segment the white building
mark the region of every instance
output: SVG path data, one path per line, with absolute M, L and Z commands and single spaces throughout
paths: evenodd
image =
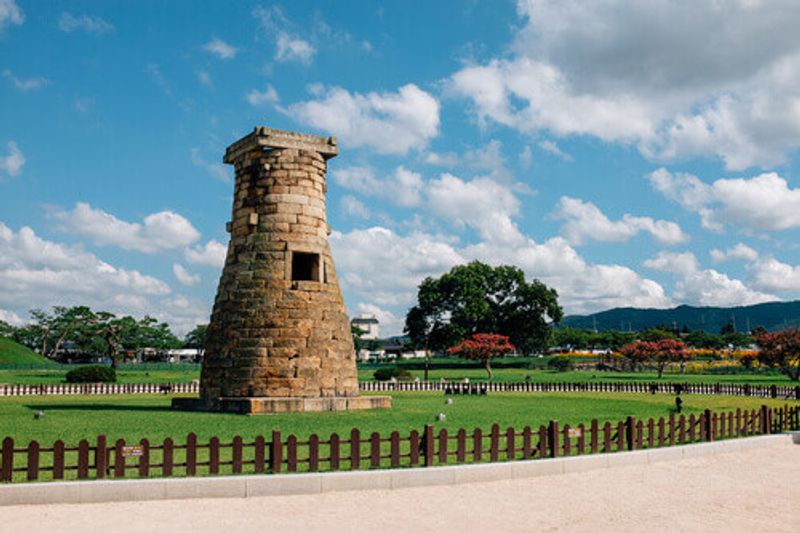
M 379 339 L 379 322 L 374 315 L 361 315 L 361 317 L 353 318 L 351 321 L 351 325 L 356 327 L 362 331 L 361 340 L 375 340 Z

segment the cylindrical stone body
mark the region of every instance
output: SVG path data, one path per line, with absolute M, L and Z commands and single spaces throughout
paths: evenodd
M 358 388 L 353 341 L 327 238 L 325 160 L 317 151 L 291 148 L 254 149 L 238 154 L 234 162 L 236 175 L 230 241 L 208 331 L 201 378 L 201 398 L 207 402 L 227 397 L 313 397 L 358 396 Z

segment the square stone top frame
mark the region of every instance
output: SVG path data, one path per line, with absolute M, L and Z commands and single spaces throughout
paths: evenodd
M 241 156 L 258 148 L 288 148 L 317 151 L 326 160 L 336 156 L 339 152 L 336 136 L 327 137 L 275 129 L 263 126 L 256 126 L 253 132 L 232 144 L 226 150 L 223 162 L 227 164 L 232 164 Z

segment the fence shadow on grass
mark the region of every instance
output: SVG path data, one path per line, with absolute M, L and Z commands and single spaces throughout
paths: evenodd
M 97 403 L 76 404 L 62 403 L 39 403 L 35 404 L 28 404 L 24 406 L 34 412 L 42 411 L 46 413 L 48 410 L 77 411 L 128 411 L 151 412 L 174 412 L 169 405 L 140 405 Z

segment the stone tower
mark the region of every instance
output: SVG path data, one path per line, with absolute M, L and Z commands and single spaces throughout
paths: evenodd
M 176 408 L 205 409 L 250 413 L 391 407 L 391 397 L 359 396 L 353 340 L 327 238 L 330 232 L 326 219 L 326 161 L 338 154 L 336 139 L 259 127 L 227 148 L 223 161 L 236 167 L 232 221 L 227 225 L 231 236 L 208 330 L 201 376 L 199 400 L 175 399 Z

